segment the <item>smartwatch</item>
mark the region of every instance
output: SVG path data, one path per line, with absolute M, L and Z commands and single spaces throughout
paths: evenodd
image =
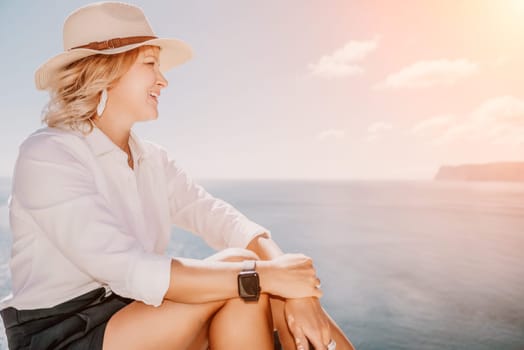
M 237 281 L 238 283 L 238 292 L 240 297 L 245 301 L 258 301 L 260 294 L 261 289 L 259 282 L 259 274 L 255 271 L 256 267 L 256 260 L 244 260 L 242 267 L 242 271 L 238 275 Z

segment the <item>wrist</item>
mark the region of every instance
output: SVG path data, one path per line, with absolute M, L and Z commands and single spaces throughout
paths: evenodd
M 244 260 L 242 263 L 242 269 L 239 273 L 237 277 L 238 293 L 241 298 L 246 302 L 258 302 L 261 292 L 259 272 L 257 271 L 256 264 L 256 260 Z
M 273 265 L 272 261 L 268 260 L 259 260 L 256 264 L 256 269 L 259 276 L 260 281 L 261 293 L 274 294 L 273 289 L 271 285 L 271 280 L 270 276 L 273 271 Z

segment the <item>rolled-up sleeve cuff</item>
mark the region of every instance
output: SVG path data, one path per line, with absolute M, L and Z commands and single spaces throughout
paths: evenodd
M 232 236 L 229 243 L 229 247 L 233 247 L 246 248 L 251 241 L 256 237 L 261 235 L 271 239 L 271 234 L 270 230 L 246 218 L 241 226 L 240 231 L 241 233 Z
M 134 293 L 135 299 L 156 307 L 160 306 L 169 287 L 171 268 L 171 259 L 169 256 L 146 253 L 135 261 L 132 269 L 131 267 L 129 279 L 130 288 Z

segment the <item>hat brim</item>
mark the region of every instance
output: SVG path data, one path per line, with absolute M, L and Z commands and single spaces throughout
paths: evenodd
M 81 48 L 63 52 L 53 57 L 36 69 L 35 76 L 35 84 L 37 89 L 44 90 L 48 88 L 54 74 L 69 64 L 85 57 L 98 54 L 102 54 L 109 55 L 116 54 L 131 50 L 141 46 L 150 45 L 158 46 L 161 48 L 160 53 L 160 68 L 161 72 L 165 72 L 189 60 L 193 55 L 191 47 L 184 42 L 178 39 L 168 38 L 159 38 L 145 41 L 140 43 L 124 46 L 118 48 L 103 50 L 97 50 Z

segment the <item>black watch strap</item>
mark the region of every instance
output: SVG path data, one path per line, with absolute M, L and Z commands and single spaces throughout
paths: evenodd
M 243 272 L 252 271 L 256 271 L 256 260 L 244 260 L 242 266 L 242 270 Z

